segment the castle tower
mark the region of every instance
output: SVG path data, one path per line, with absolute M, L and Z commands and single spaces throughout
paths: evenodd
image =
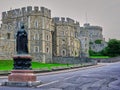
M 48 9 L 44 7 L 42 7 L 40 8 L 35 6 L 34 8 L 31 6 L 27 6 L 29 7 L 24 7 L 20 9 L 16 9 L 5 12 L 2 13 L 2 25 L 6 25 L 6 26 L 10 25 L 12 27 L 12 31 L 14 32 L 8 31 L 10 32 L 10 36 L 14 36 L 9 39 L 14 40 L 14 44 L 16 43 L 15 41 L 15 35 L 17 31 L 20 27 L 20 22 L 24 22 L 25 28 L 27 30 L 28 36 L 28 43 L 29 53 L 32 55 L 33 59 L 34 60 L 42 62 L 52 62 L 52 37 L 51 30 L 52 32 L 51 24 L 52 26 L 51 15 L 51 11 Z M 1 28 L 5 31 L 8 30 L 4 27 Z M 13 48 L 15 49 L 15 45 L 11 48 Z M 7 34 L 8 33 L 5 33 L 5 37 Z M 13 50 L 15 51 L 17 50 Z M 17 52 L 13 52 L 15 53 Z
M 98 26 L 93 26 L 88 23 L 84 24 L 84 27 L 80 28 L 88 32 L 89 42 L 90 46 L 89 44 L 91 50 L 96 51 L 94 52 L 98 52 L 104 49 L 107 45 L 107 44 L 104 39 L 102 33 L 102 29 L 103 31 L 102 27 Z
M 55 30 L 53 34 L 53 46 L 54 44 L 53 49 L 53 56 L 57 56 L 68 57 L 74 56 L 72 57 L 78 57 L 80 54 L 80 43 L 78 39 L 76 37 L 77 30 L 76 28 L 76 24 L 77 24 L 79 23 L 75 23 L 74 20 L 70 19 L 71 18 L 67 18 L 61 17 L 63 18 L 55 17 L 54 16 L 53 21 L 55 24 Z

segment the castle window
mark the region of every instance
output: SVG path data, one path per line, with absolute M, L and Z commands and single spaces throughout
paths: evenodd
M 38 53 L 39 51 L 39 46 L 34 46 L 34 52 Z
M 47 46 L 46 51 L 48 54 L 49 52 L 49 48 Z
M 49 35 L 47 35 L 47 40 L 49 40 Z
M 65 44 L 65 40 L 63 38 L 62 40 L 62 44 Z
M 66 56 L 66 50 L 64 48 L 61 52 L 61 56 Z
M 7 39 L 10 39 L 10 33 L 7 33 Z
M 34 24 L 35 28 L 38 28 L 38 21 L 36 19 Z
M 39 40 L 39 34 L 34 34 L 34 40 Z

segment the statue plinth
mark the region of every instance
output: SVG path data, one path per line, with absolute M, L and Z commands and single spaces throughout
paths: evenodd
M 19 55 L 14 55 L 13 57 L 14 61 L 14 65 L 13 70 L 12 70 L 10 75 L 8 77 L 8 82 L 4 82 L 3 85 L 8 86 L 17 86 L 22 87 L 20 86 L 27 87 L 31 87 L 36 86 L 41 84 L 41 82 L 36 80 L 36 75 L 35 75 L 33 70 L 31 70 L 32 68 L 31 67 L 31 63 L 32 57 L 28 54 L 19 54 L 21 55 L 17 54 Z
M 19 70 L 31 70 L 32 69 L 31 66 L 32 57 L 28 54 L 17 54 L 19 55 L 15 55 L 13 56 L 14 64 L 14 68 L 12 69 Z
M 10 75 L 8 76 L 8 80 L 11 81 L 23 82 L 36 81 L 36 76 L 34 75 L 32 69 L 31 71 L 32 67 L 31 69 L 31 63 L 32 57 L 28 54 L 18 54 L 13 56 L 14 64 L 13 70 L 12 70 Z

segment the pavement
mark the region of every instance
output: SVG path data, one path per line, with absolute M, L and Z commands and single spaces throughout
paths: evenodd
M 0 86 L 0 90 L 120 90 L 120 62 L 116 62 L 118 63 L 105 63 L 107 64 L 101 63 L 95 66 L 85 67 L 84 68 L 80 68 L 69 70 L 60 71 L 47 73 L 37 74 L 37 80 L 41 80 L 43 84 L 36 87 L 29 88 L 27 87 L 12 87 Z M 7 77 L 1 77 L 0 80 L 0 82 L 2 82 L 7 80 Z

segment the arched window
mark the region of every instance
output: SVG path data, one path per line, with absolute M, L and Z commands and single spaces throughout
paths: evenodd
M 48 54 L 49 52 L 49 48 L 47 46 L 46 51 Z
M 34 46 L 34 52 L 38 53 L 39 51 L 39 46 Z
M 66 50 L 64 49 L 62 50 L 61 51 L 61 56 L 66 56 Z
M 65 54 L 65 51 L 62 51 L 64 57 Z

